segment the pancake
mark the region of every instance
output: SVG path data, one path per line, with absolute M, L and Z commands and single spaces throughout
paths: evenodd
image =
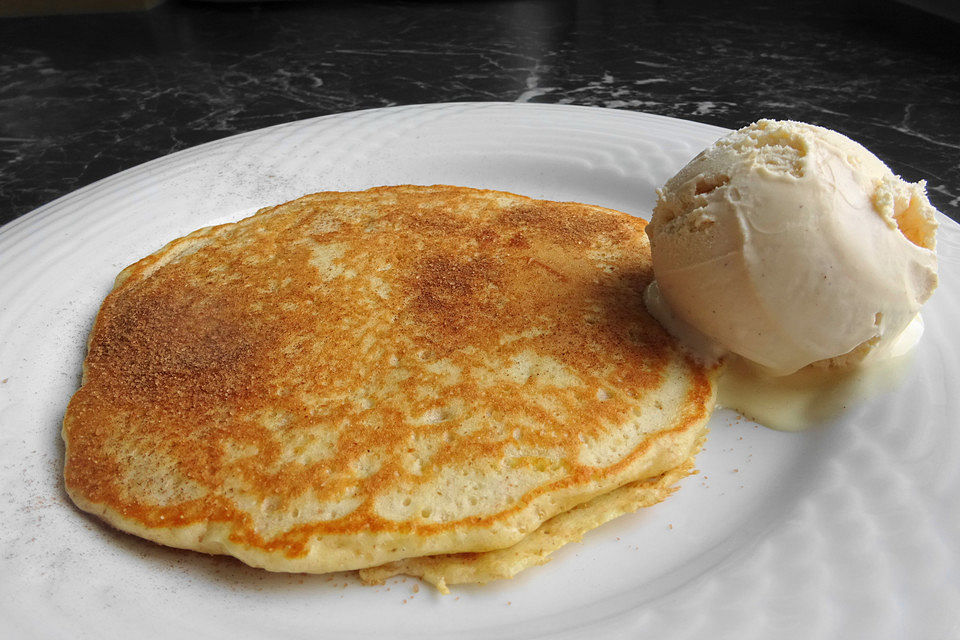
M 399 575 L 408 575 L 420 578 L 436 587 L 442 594 L 449 594 L 449 585 L 462 584 L 485 584 L 496 579 L 512 578 L 522 570 L 549 562 L 549 555 L 570 542 L 579 542 L 587 532 L 617 517 L 660 502 L 678 489 L 677 482 L 695 471 L 693 456 L 687 462 L 657 477 L 628 484 L 601 495 L 553 517 L 517 543 L 508 548 L 476 553 L 463 553 L 409 558 L 366 569 L 359 570 L 359 577 L 366 583 L 372 585 L 383 584 L 387 579 Z
M 166 545 L 234 556 L 251 565 L 277 571 L 326 572 L 366 568 L 414 557 L 510 548 L 557 514 L 630 483 L 656 478 L 688 461 L 702 435 L 714 401 L 713 371 L 690 359 L 645 311 L 641 294 L 653 276 L 643 220 L 600 207 L 535 200 L 507 193 L 445 186 L 399 186 L 348 193 L 317 193 L 265 210 L 237 223 L 197 230 L 122 271 L 102 306 L 90 336 L 82 386 L 71 400 L 64 420 L 65 486 L 74 503 L 118 528 Z

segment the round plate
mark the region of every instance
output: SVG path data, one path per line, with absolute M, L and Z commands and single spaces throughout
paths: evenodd
M 395 579 L 381 587 L 364 587 L 348 573 L 321 576 L 273 574 L 224 558 L 165 548 L 118 532 L 74 508 L 62 490 L 60 424 L 67 402 L 78 385 L 86 337 L 101 301 L 120 269 L 198 227 L 237 219 L 259 208 L 320 190 L 351 190 L 386 184 L 449 184 L 500 189 L 546 199 L 582 201 L 648 217 L 657 186 L 725 130 L 705 125 L 630 112 L 581 107 L 487 103 L 414 106 L 350 113 L 287 124 L 218 141 L 150 162 L 70 194 L 0 229 L 0 419 L 0 632 L 7 638 L 251 638 L 618 637 L 722 638 L 955 637 L 960 630 L 960 409 L 955 391 L 960 373 L 954 328 L 960 311 L 960 226 L 942 216 L 939 240 L 942 285 L 924 311 L 928 331 L 898 385 L 863 401 L 832 422 L 802 433 L 773 432 L 722 410 L 714 415 L 707 447 L 697 459 L 701 473 L 684 480 L 678 493 L 660 505 L 618 519 L 555 554 L 550 564 L 486 586 L 460 587 L 445 597 L 411 579 Z

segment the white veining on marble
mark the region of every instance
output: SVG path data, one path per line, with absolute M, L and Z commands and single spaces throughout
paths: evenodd
M 911 40 L 903 29 L 892 37 L 858 27 L 844 3 L 814 0 L 785 14 L 762 2 L 744 6 L 730 0 L 699 2 L 687 7 L 614 0 L 602 3 L 529 3 L 505 2 L 380 5 L 374 20 L 365 4 L 269 4 L 223 10 L 212 3 L 169 3 L 149 13 L 62 17 L 43 22 L 2 20 L 0 29 L 0 221 L 10 219 L 71 190 L 147 160 L 231 134 L 309 117 L 390 105 L 454 101 L 549 102 L 637 110 L 735 128 L 763 116 L 804 120 L 839 130 L 866 145 L 908 180 L 927 179 L 936 206 L 957 218 L 960 189 L 960 93 L 956 73 L 960 55 L 924 33 Z
M 538 62 L 530 69 L 529 74 L 525 80 L 526 85 L 526 89 L 516 98 L 515 102 L 528 102 L 532 99 L 549 93 L 555 90 L 555 87 L 541 87 L 540 84 L 542 75 L 550 70 L 549 67 Z

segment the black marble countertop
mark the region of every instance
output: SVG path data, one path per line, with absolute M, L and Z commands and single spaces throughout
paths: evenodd
M 735 128 L 761 117 L 798 119 L 833 128 L 865 144 L 907 180 L 926 180 L 931 199 L 942 212 L 960 220 L 960 46 L 960 25 L 896 3 L 849 0 L 797 1 L 786 12 L 775 2 L 699 1 L 504 1 L 460 2 L 320 2 L 222 3 L 171 1 L 148 12 L 0 19 L 0 222 L 6 222 L 68 192 L 134 165 L 193 145 L 287 121 L 371 107 L 449 101 L 523 101 L 589 105 L 648 112 Z

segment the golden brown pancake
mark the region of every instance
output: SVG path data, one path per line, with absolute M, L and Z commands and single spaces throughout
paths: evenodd
M 643 220 L 591 205 L 540 201 L 500 192 L 441 186 L 400 186 L 350 193 L 318 193 L 266 210 L 237 223 L 198 230 L 122 271 L 101 308 L 90 337 L 83 384 L 71 401 L 64 422 L 66 488 L 77 504 L 121 529 L 164 544 L 231 556 L 270 570 L 320 572 L 365 568 L 416 556 L 489 551 L 514 545 L 550 518 L 616 488 L 673 471 L 691 457 L 713 405 L 713 372 L 692 361 L 645 311 L 641 295 L 652 274 Z
M 415 557 L 396 561 L 375 567 L 359 570 L 359 576 L 366 584 L 381 584 L 395 575 L 409 575 L 421 578 L 436 587 L 441 593 L 449 594 L 449 585 L 464 584 L 484 584 L 496 579 L 512 578 L 522 570 L 547 563 L 551 554 L 568 543 L 581 541 L 584 534 L 617 517 L 660 502 L 678 489 L 675 483 L 695 472 L 693 456 L 687 462 L 654 478 L 633 482 L 591 499 L 553 517 L 512 546 L 491 551 Z

